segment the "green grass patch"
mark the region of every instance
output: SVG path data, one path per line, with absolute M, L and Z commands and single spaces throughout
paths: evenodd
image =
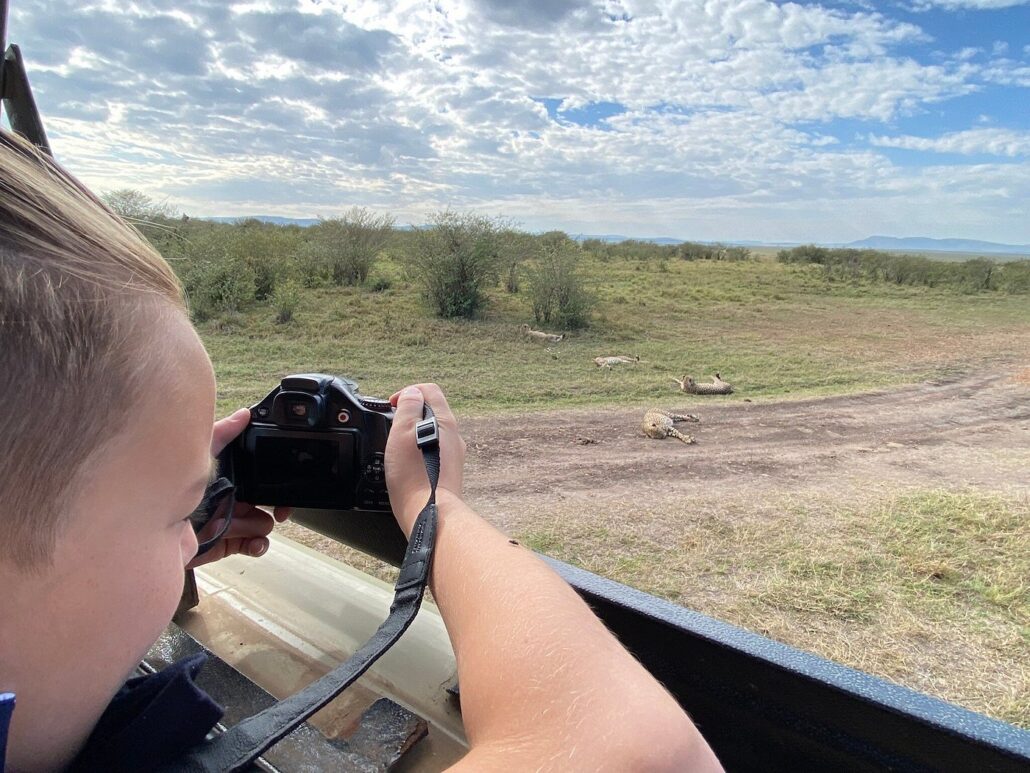
M 486 311 L 475 321 L 436 319 L 415 285 L 404 280 L 398 266 L 383 258 L 377 265 L 378 276 L 389 277 L 389 286 L 299 288 L 288 324 L 278 323 L 274 302 L 253 302 L 237 312 L 197 324 L 212 357 L 219 380 L 219 412 L 258 400 L 287 373 L 317 371 L 342 374 L 357 379 L 366 394 L 387 394 L 408 383 L 431 380 L 442 384 L 457 410 L 477 413 L 619 403 L 636 404 L 676 398 L 671 377 L 689 373 L 701 379 L 718 370 L 738 388 L 733 400 L 836 393 L 917 380 L 991 357 L 1013 358 L 1025 352 L 1030 333 L 1024 298 L 989 293 L 966 295 L 936 289 L 828 280 L 817 266 L 783 265 L 764 260 L 738 263 L 601 259 L 586 256 L 581 267 L 597 302 L 589 329 L 570 333 L 561 344 L 549 348 L 521 337 L 517 326 L 533 320 L 529 296 L 492 288 Z M 640 355 L 640 364 L 606 374 L 594 367 L 593 357 L 613 354 Z

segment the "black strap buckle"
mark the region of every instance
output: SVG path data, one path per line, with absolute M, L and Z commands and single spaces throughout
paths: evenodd
M 439 439 L 438 425 L 435 416 L 430 416 L 427 418 L 423 419 L 416 423 L 416 441 L 419 448 L 424 449 L 435 447 L 438 443 Z

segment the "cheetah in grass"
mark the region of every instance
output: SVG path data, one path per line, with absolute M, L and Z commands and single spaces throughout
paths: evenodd
M 664 439 L 671 436 L 678 439 L 687 444 L 692 444 L 696 442 L 692 436 L 682 433 L 673 426 L 678 422 L 700 422 L 699 416 L 692 414 L 678 414 L 659 409 L 649 409 L 645 413 L 642 425 L 642 429 L 645 435 L 653 439 Z
M 559 343 L 565 338 L 565 334 L 553 334 L 542 331 L 532 329 L 528 324 L 523 324 L 519 328 L 525 336 L 534 340 L 550 343 Z
M 597 357 L 593 360 L 596 366 L 603 369 L 611 370 L 613 366 L 638 363 L 640 359 L 638 355 L 633 357 L 622 355 L 617 356 L 607 356 Z
M 684 375 L 682 380 L 673 378 L 672 380 L 679 385 L 681 391 L 692 394 L 705 395 L 712 395 L 731 394 L 734 390 L 731 384 L 722 380 L 719 373 L 716 373 L 711 383 L 697 383 L 690 375 Z

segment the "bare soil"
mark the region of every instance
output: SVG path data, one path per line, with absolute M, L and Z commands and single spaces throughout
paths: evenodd
M 879 489 L 971 486 L 1010 493 L 1030 490 L 1030 389 L 1019 366 L 856 395 L 792 401 L 742 402 L 739 398 L 674 396 L 658 407 L 699 415 L 702 422 L 678 425 L 698 441 L 692 446 L 671 438 L 657 442 L 641 434 L 642 408 L 569 410 L 466 420 L 460 424 L 468 445 L 466 495 L 479 512 L 501 526 L 514 530 L 532 523 L 564 499 L 579 499 L 593 513 L 632 501 L 648 507 L 677 502 L 681 507 L 718 498 L 774 499 L 779 495 L 823 491 L 847 499 Z

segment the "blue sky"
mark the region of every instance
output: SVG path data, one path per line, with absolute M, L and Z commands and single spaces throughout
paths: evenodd
M 514 218 L 527 229 L 700 239 L 839 242 L 875 234 L 971 238 L 1030 244 L 1030 0 L 937 0 L 777 3 L 760 0 L 405 0 L 369 3 L 352 0 L 133 0 L 14 0 L 8 35 L 24 49 L 36 95 L 59 159 L 98 191 L 134 187 L 193 215 L 333 216 L 356 205 L 393 213 L 401 223 L 418 223 L 445 206 Z

